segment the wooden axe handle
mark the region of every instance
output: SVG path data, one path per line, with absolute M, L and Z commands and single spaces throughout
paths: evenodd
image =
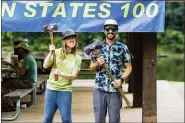
M 53 59 L 54 63 L 54 69 L 56 69 L 57 68 L 56 63 L 56 57 L 55 50 L 52 50 Z M 50 38 L 51 40 L 51 44 L 54 44 L 53 36 L 53 32 L 49 32 Z M 55 81 L 58 81 L 58 75 L 54 75 L 55 77 Z
M 125 101 L 127 105 L 129 108 L 132 107 L 132 106 L 128 99 L 124 93 L 121 87 L 119 87 L 117 88 L 119 92 Z M 105 64 L 105 62 L 102 66 L 106 71 L 109 77 L 112 81 L 115 81 L 115 79 L 111 73 L 110 71 Z M 95 49 L 95 55 L 98 59 L 98 50 Z

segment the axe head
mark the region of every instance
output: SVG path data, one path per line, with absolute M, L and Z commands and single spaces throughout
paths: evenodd
M 88 55 L 89 55 L 96 49 L 102 48 L 103 46 L 102 42 L 99 40 L 94 41 L 92 44 L 91 44 L 87 46 L 84 48 L 84 52 Z
M 56 24 L 47 24 L 49 25 L 44 25 L 43 27 L 43 31 L 46 32 L 53 32 L 58 30 L 58 25 Z

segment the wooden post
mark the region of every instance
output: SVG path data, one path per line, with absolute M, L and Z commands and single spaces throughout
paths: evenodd
M 157 48 L 156 50 L 157 44 L 157 33 L 141 33 L 141 37 L 143 41 L 143 78 L 143 98 L 142 115 L 142 121 L 145 122 L 150 123 L 157 122 L 157 113 L 156 90 L 156 56 Z
M 140 39 L 140 33 L 128 33 L 127 38 L 128 42 L 128 46 L 131 53 L 133 54 L 134 58 L 133 60 L 132 58 L 132 72 L 130 76 L 130 81 L 129 85 L 133 92 L 133 107 L 141 107 L 142 105 L 142 76 L 143 78 L 142 71 L 142 41 Z
M 128 83 L 128 93 L 133 93 L 133 87 L 134 89 L 133 84 L 133 73 L 132 75 L 133 71 L 130 76 L 128 78 L 126 82 Z M 126 43 L 128 47 L 131 54 L 133 55 L 133 45 L 132 41 L 128 40 L 131 39 L 129 37 L 129 33 L 126 33 Z M 132 60 L 133 60 L 133 59 L 132 58 Z

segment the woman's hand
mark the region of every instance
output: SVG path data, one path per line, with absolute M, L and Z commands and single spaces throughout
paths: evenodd
M 52 70 L 54 74 L 54 75 L 58 75 L 59 77 L 60 73 L 58 69 L 52 69 Z
M 49 46 L 50 52 L 54 50 L 55 50 L 55 46 L 52 44 Z

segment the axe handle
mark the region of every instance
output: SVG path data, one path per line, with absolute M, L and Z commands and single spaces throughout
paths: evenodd
M 53 66 L 55 70 L 57 68 L 56 63 L 56 57 L 55 50 L 52 50 L 53 58 L 54 66 Z M 53 76 L 55 77 L 55 81 L 58 81 L 58 75 Z
M 55 70 L 57 68 L 56 63 L 56 57 L 55 50 L 52 50 L 53 60 L 54 62 L 54 66 L 53 66 Z M 54 44 L 53 36 L 53 32 L 49 32 L 50 37 L 51 41 L 51 44 Z M 58 75 L 54 75 L 55 79 L 55 81 L 58 81 Z
M 119 92 L 124 99 L 128 107 L 132 107 L 132 106 L 128 99 L 125 95 L 121 87 L 119 87 L 117 88 Z M 115 81 L 115 79 L 105 64 L 104 63 L 102 67 L 106 70 L 106 71 L 108 75 L 111 79 L 113 81 Z
M 117 88 L 119 92 L 125 101 L 127 105 L 129 108 L 132 107 L 132 106 L 128 99 L 124 93 L 121 87 L 119 87 Z M 115 79 L 111 73 L 110 71 L 104 63 L 102 66 L 104 68 L 107 73 L 109 77 L 109 79 L 110 77 L 112 81 L 115 81 Z M 98 52 L 96 49 L 95 54 L 98 59 Z

